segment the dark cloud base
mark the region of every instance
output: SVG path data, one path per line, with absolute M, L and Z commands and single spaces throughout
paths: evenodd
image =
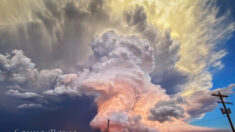
M 12 132 L 16 129 L 25 130 L 46 130 L 50 129 L 65 130 L 77 130 L 77 132 L 99 132 L 98 130 L 94 130 L 90 128 L 89 123 L 97 113 L 97 108 L 93 100 L 93 98 L 89 97 L 79 97 L 81 98 L 74 99 L 70 99 L 60 103 L 61 108 L 59 108 L 52 110 L 48 110 L 28 109 L 20 110 L 16 113 L 12 113 L 7 111 L 0 107 L 0 118 L 1 116 L 0 123 L 0 132 Z

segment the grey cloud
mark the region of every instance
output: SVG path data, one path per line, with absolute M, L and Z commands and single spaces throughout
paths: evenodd
M 159 84 L 165 89 L 168 94 L 175 94 L 181 91 L 184 84 L 188 82 L 189 77 L 186 73 L 182 72 L 175 68 L 175 64 L 178 60 L 181 57 L 178 54 L 180 43 L 175 40 L 171 39 L 170 32 L 162 33 L 158 32 L 158 29 L 155 28 L 150 25 L 147 24 L 146 19 L 146 14 L 143 7 L 139 6 L 136 6 L 133 10 L 127 11 L 124 16 L 125 16 L 126 23 L 130 26 L 134 27 L 137 32 L 138 32 L 151 43 L 152 47 L 154 47 L 155 64 L 155 68 L 154 70 L 151 74 L 152 82 L 155 84 Z
M 71 1 L 71 2 L 66 3 L 66 4 L 64 8 L 64 14 L 66 18 L 67 16 L 68 20 L 70 20 L 83 19 L 87 17 L 88 17 L 89 13 L 90 12 L 87 12 L 79 10 L 79 6 L 78 8 L 75 3 Z
M 11 25 L 1 25 L 0 34 L 0 52 L 8 52 L 16 48 L 21 49 L 31 58 L 32 58 L 37 65 L 40 69 L 57 67 L 65 69 L 63 70 L 68 70 L 68 68 L 63 68 L 69 66 L 74 65 L 74 62 L 80 61 L 88 56 L 91 52 L 90 48 L 88 44 L 92 38 L 96 35 L 97 32 L 103 32 L 99 29 L 102 27 L 113 25 L 114 22 L 110 19 L 107 14 L 103 9 L 103 0 L 87 1 L 84 3 L 76 1 L 65 1 L 61 0 L 57 1 L 52 0 L 44 0 L 39 4 L 32 4 L 32 9 L 29 10 L 32 20 L 30 21 L 23 21 L 25 22 L 18 21 Z M 41 8 L 36 8 L 38 6 Z
M 53 89 L 44 91 L 43 93 L 47 95 L 55 95 L 57 96 L 65 94 L 67 95 L 74 96 L 78 96 L 82 94 L 82 93 L 79 88 L 78 80 L 77 80 L 78 78 L 76 74 L 63 74 L 65 75 L 61 75 L 58 79 Z
M 189 107 L 187 110 L 187 113 L 189 113 L 191 118 L 189 120 L 193 119 L 194 118 L 200 118 L 206 113 L 213 110 L 214 109 L 218 106 L 218 103 L 215 101 L 219 100 L 215 97 L 210 95 L 213 93 L 221 92 L 223 94 L 229 95 L 233 93 L 233 89 L 235 86 L 234 84 L 230 84 L 228 87 L 216 89 L 217 90 L 207 91 L 198 91 L 196 92 L 191 96 L 187 99 L 191 105 Z
M 152 108 L 150 110 L 151 113 L 148 118 L 151 120 L 156 121 L 162 122 L 169 121 L 173 121 L 172 117 L 177 119 L 185 117 L 184 116 L 184 110 L 182 106 L 179 105 L 182 104 L 186 103 L 186 101 L 181 97 L 177 97 L 177 98 L 166 101 L 160 101 Z
M 33 79 L 37 73 L 37 71 L 38 70 L 34 69 L 35 64 L 31 62 L 31 60 L 23 55 L 23 51 L 19 50 L 15 50 L 11 52 L 13 53 L 4 55 L 0 54 L 0 68 L 1 66 L 0 72 L 1 70 L 0 78 L 0 82 L 12 82 L 20 84 L 22 84 L 29 80 Z
M 124 60 L 129 64 L 129 63 L 140 66 L 144 72 L 145 71 L 147 73 L 151 72 L 153 70 L 154 66 L 153 61 L 154 63 L 153 49 L 147 40 L 143 40 L 133 36 L 128 37 L 124 37 L 116 35 L 116 33 L 112 31 L 108 32 L 104 33 L 102 37 L 94 39 L 91 43 L 91 47 L 96 58 L 101 62 L 105 64 L 106 62 L 111 61 L 112 61 L 112 59 L 116 60 L 113 62 L 118 63 L 119 63 Z
M 14 50 L 11 54 L 7 53 L 6 55 L 0 54 L 0 84 L 5 86 L 6 88 L 0 90 L 2 91 L 6 91 L 6 94 L 21 100 L 28 101 L 43 105 L 48 105 L 48 101 L 53 101 L 53 98 L 50 96 L 70 95 L 68 96 L 76 96 L 81 95 L 79 90 L 79 86 L 75 83 L 78 79 L 76 74 L 63 74 L 61 69 L 44 69 L 40 71 L 36 68 L 34 63 L 32 63 L 30 59 L 24 55 L 23 51 L 19 50 Z M 24 105 L 17 108 L 28 108 Z M 54 101 L 59 99 L 55 97 Z
M 26 78 L 23 84 L 16 81 L 11 80 L 14 85 L 19 85 L 22 92 L 12 89 L 14 90 L 9 91 L 12 95 L 21 99 L 27 99 L 34 103 L 19 105 L 18 108 L 46 107 L 50 107 L 51 102 L 58 102 L 62 100 L 64 95 L 71 97 L 77 96 L 81 95 L 79 78 L 83 78 L 82 75 L 71 73 L 73 74 L 63 74 L 62 70 L 58 69 L 42 70 L 38 70 L 31 61 L 30 59 L 24 56 L 23 52 L 17 51 L 16 53 L 20 53 L 20 57 L 17 57 L 17 54 L 10 54 L 4 55 L 0 54 L 1 58 L 1 63 L 0 67 L 9 67 L 8 64 L 14 64 L 11 69 L 11 74 L 6 74 L 4 82 L 9 80 L 8 75 L 15 74 L 19 74 L 19 76 L 24 76 Z M 154 53 L 148 41 L 140 39 L 136 37 L 124 37 L 116 35 L 114 32 L 111 31 L 106 33 L 102 36 L 93 40 L 91 44 L 92 49 L 98 62 L 94 65 L 88 70 L 84 70 L 85 78 L 88 71 L 89 72 L 94 72 L 95 75 L 98 72 L 102 72 L 108 68 L 115 66 L 123 66 L 126 68 L 129 66 L 133 67 L 137 71 L 148 73 L 152 71 L 154 67 Z M 178 98 L 168 101 L 161 101 L 154 106 L 151 110 L 151 114 L 149 117 L 150 120 L 156 120 L 160 122 L 170 121 L 174 118 L 180 118 L 184 117 L 184 109 L 179 105 L 186 102 L 182 98 Z M 39 94 L 44 99 L 33 100 L 29 99 L 35 95 L 31 93 Z M 21 75 L 21 71 L 31 71 L 28 73 L 34 73 L 26 76 L 23 74 Z M 141 130 L 146 131 L 156 131 L 145 127 L 141 128 L 137 127 Z M 6 73 L 8 70 L 8 68 L 2 68 L 0 73 Z M 131 73 L 127 75 L 131 77 Z M 135 76 L 135 80 L 139 77 Z M 125 122 L 126 118 L 124 120 L 120 120 Z M 118 115 L 117 117 L 124 115 Z M 140 73 L 141 75 L 145 73 Z M 0 74 L 2 76 L 4 75 Z
M 118 28 L 119 30 L 123 30 L 120 23 L 111 19 L 107 12 L 103 8 L 103 0 L 95 0 L 87 1 L 85 5 L 76 1 L 59 1 L 43 0 L 40 10 L 38 8 L 32 9 L 32 21 L 23 23 L 19 22 L 14 25 L 3 26 L 0 30 L 0 52 L 7 52 L 15 48 L 24 50 L 25 54 L 32 59 L 39 69 L 60 67 L 64 71 L 70 72 L 75 70 L 70 66 L 77 62 L 80 62 L 93 53 L 88 44 L 93 37 L 98 34 L 99 35 L 104 29 L 111 28 Z M 139 33 L 151 43 L 155 50 L 155 64 L 156 66 L 154 71 L 151 75 L 153 83 L 163 85 L 168 94 L 174 94 L 180 91 L 181 87 L 188 79 L 186 75 L 174 68 L 175 62 L 178 58 L 177 53 L 178 49 L 177 42 L 173 41 L 168 33 L 162 35 L 158 33 L 157 29 L 147 24 L 146 19 L 147 16 L 143 7 L 137 5 L 133 10 L 126 11 L 124 15 L 126 22 L 129 26 L 128 29 L 133 27 L 135 31 Z M 165 82 L 171 82 L 170 84 Z
M 7 94 L 15 97 L 21 99 L 30 101 L 35 103 L 44 105 L 48 105 L 48 101 L 53 101 L 53 97 L 52 99 L 51 96 L 56 96 L 54 100 L 60 100 L 59 97 L 65 95 L 74 97 L 75 96 L 80 96 L 87 91 L 83 87 L 81 81 L 87 78 L 88 74 L 96 74 L 97 72 L 101 72 L 111 65 L 115 65 L 123 61 L 123 64 L 119 65 L 120 66 L 126 65 L 132 67 L 132 66 L 139 67 L 148 73 L 152 71 L 153 67 L 153 50 L 148 42 L 148 41 L 140 39 L 134 36 L 130 37 L 122 37 L 115 34 L 115 33 L 111 31 L 106 33 L 101 37 L 95 39 L 91 42 L 91 46 L 98 62 L 94 65 L 90 65 L 89 69 L 85 70 L 85 69 L 81 72 L 66 74 L 63 73 L 61 69 L 44 69 L 40 70 L 36 68 L 34 63 L 32 63 L 30 59 L 24 55 L 23 51 L 19 50 L 15 50 L 10 54 L 5 54 L 7 55 L 0 54 L 1 59 L 0 64 L 1 70 L 0 75 L 1 79 L 0 83 L 7 85 L 8 90 Z M 113 63 L 105 63 L 109 61 Z M 90 93 L 89 88 L 87 93 Z
M 37 78 L 36 78 L 33 80 L 37 82 L 36 83 L 32 85 L 35 87 L 40 88 L 39 90 L 43 90 L 42 91 L 49 88 L 53 88 L 56 84 L 56 81 L 57 83 L 59 77 L 63 74 L 61 69 L 45 69 L 41 70 L 37 75 Z
M 170 94 L 175 94 L 181 91 L 184 84 L 188 82 L 190 76 L 183 72 L 178 70 L 175 66 L 176 63 L 180 57 L 179 55 L 178 57 L 178 52 L 180 44 L 176 41 L 171 38 L 170 33 L 160 34 L 159 35 L 156 31 L 156 36 L 154 39 L 155 56 L 155 70 L 151 73 L 152 81 L 153 83 L 162 85 L 163 88 L 165 88 L 167 93 Z
M 129 26 L 134 26 L 138 29 L 136 30 L 143 31 L 146 29 L 147 24 L 146 20 L 147 16 L 145 12 L 144 13 L 144 8 L 140 6 L 136 6 L 133 12 L 133 10 L 128 11 L 125 13 L 125 17 L 126 21 Z
M 0 52 L 7 52 L 16 48 L 23 49 L 27 56 L 33 59 L 39 69 L 59 67 L 65 71 L 71 71 L 75 69 L 69 67 L 77 62 L 82 60 L 89 56 L 92 52 L 88 44 L 93 37 L 102 33 L 106 29 L 110 28 L 123 30 L 121 25 L 123 24 L 122 20 L 115 20 L 111 19 L 108 13 L 104 8 L 104 0 L 87 0 L 85 3 L 76 1 L 62 0 L 43 0 L 39 8 L 34 8 L 33 3 L 32 6 L 31 15 L 32 21 L 16 22 L 12 25 L 1 25 L 0 34 Z M 129 10 L 125 13 L 123 18 L 128 26 L 127 30 L 132 29 L 133 28 L 136 33 L 140 34 L 152 44 L 155 50 L 154 52 L 156 57 L 155 60 L 156 69 L 151 73 L 152 81 L 153 83 L 162 85 L 166 89 L 168 94 L 175 94 L 181 91 L 185 83 L 187 83 L 190 76 L 182 72 L 175 68 L 175 63 L 179 58 L 178 53 L 179 44 L 171 38 L 170 33 L 159 33 L 156 28 L 146 23 L 147 16 L 143 7 L 138 5 L 134 8 Z M 212 65 L 220 65 L 219 62 Z M 221 57 L 217 57 L 218 61 Z
M 94 0 L 96 1 L 93 0 L 92 1 L 91 0 L 88 8 L 92 13 L 96 13 L 97 12 L 102 11 L 103 1 L 105 0 Z
M 159 84 L 164 88 L 167 90 L 167 94 L 174 94 L 180 92 L 182 89 L 183 84 L 187 82 L 188 80 L 188 76 L 185 74 L 181 72 L 180 72 L 176 69 L 173 68 L 162 72 L 158 74 L 156 74 L 152 73 L 152 82 L 155 84 Z
M 36 67 L 35 69 L 35 64 L 31 62 L 31 59 L 25 56 L 22 50 L 15 50 L 11 52 L 13 53 L 7 53 L 6 55 L 0 54 L 0 68 L 1 66 L 0 73 L 0 83 L 4 83 L 8 82 L 13 85 L 15 84 L 17 85 L 21 85 L 27 87 L 32 87 L 31 89 L 33 89 L 33 87 L 37 87 L 37 85 L 43 84 L 44 85 L 48 85 L 52 83 L 56 80 L 56 77 L 62 74 L 62 71 L 59 69 L 43 70 L 39 71 Z M 36 84 L 38 80 L 40 84 Z
M 214 109 L 217 105 L 216 98 L 211 96 L 209 91 L 198 91 L 194 93 L 193 94 L 190 98 L 189 100 L 191 100 L 193 105 L 189 107 L 190 108 L 186 111 L 190 114 L 191 118 L 199 118 L 203 116 L 204 114 L 205 113 L 210 111 Z
M 19 51 L 8 56 L 0 54 L 0 83 L 6 85 L 9 81 L 14 85 L 18 85 L 20 90 L 13 89 L 8 91 L 8 94 L 21 99 L 29 99 L 33 98 L 34 94 L 42 94 L 46 100 L 51 96 L 71 95 L 76 96 L 81 94 L 77 83 L 76 85 L 77 78 L 72 74 L 63 74 L 61 69 L 56 69 L 38 70 L 45 68 L 53 68 L 58 66 L 66 71 L 70 71 L 68 65 L 73 65 L 74 63 L 83 59 L 91 53 L 91 48 L 86 44 L 97 34 L 102 32 L 101 28 L 116 25 L 102 8 L 103 4 L 103 0 L 93 0 L 88 2 L 88 6 L 78 5 L 76 1 L 70 1 L 44 0 L 41 8 L 32 8 L 32 20 L 28 22 L 18 22 L 14 25 L 1 25 L 0 34 L 0 52 L 10 51 L 14 48 L 23 49 L 27 55 L 31 57 L 37 65 L 39 69 L 35 68 L 33 63 Z M 97 63 L 101 64 L 93 67 L 89 64 L 89 70 L 93 70 L 102 66 L 106 60 L 107 56 L 116 59 L 115 57 L 121 57 L 132 60 L 147 72 L 153 71 L 152 57 L 156 55 L 155 62 L 156 67 L 151 74 L 153 83 L 162 85 L 166 89 L 168 94 L 174 94 L 180 91 L 182 85 L 188 81 L 188 76 L 174 68 L 175 62 L 179 59 L 178 53 L 179 44 L 171 38 L 170 33 L 161 34 L 155 29 L 146 23 L 146 15 L 143 7 L 137 6 L 134 10 L 127 12 L 125 18 L 129 26 L 133 26 L 143 37 L 147 38 L 154 48 L 154 55 L 151 53 L 138 55 L 142 53 L 136 45 L 130 45 L 128 41 L 124 40 L 123 49 L 117 48 L 120 45 L 109 45 L 93 46 L 95 57 L 95 61 L 102 61 Z M 167 118 L 159 120 L 169 120 L 173 116 L 180 118 L 182 111 L 180 106 L 175 106 L 177 112 L 170 110 L 171 115 Z M 200 112 L 195 114 L 196 116 L 213 108 L 213 100 L 206 103 L 199 102 L 202 100 L 192 100 L 203 105 L 212 104 Z M 105 39 L 101 41 L 107 44 L 115 43 L 115 39 L 106 41 Z M 107 48 L 116 49 L 116 51 L 111 53 L 104 51 Z M 194 108 L 190 108 L 189 113 L 194 116 Z M 163 109 L 169 109 L 173 107 L 168 105 Z M 35 103 L 42 103 L 40 99 Z M 71 76 L 76 80 L 70 80 Z M 30 105 L 24 104 L 25 107 Z

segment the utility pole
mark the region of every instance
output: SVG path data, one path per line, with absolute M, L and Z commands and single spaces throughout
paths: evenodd
M 107 124 L 107 128 L 106 132 L 109 132 L 109 126 L 110 120 L 109 118 Z
M 222 114 L 226 114 L 230 124 L 232 131 L 233 132 L 235 132 L 234 127 L 229 114 L 231 114 L 231 112 L 230 108 L 226 108 L 226 105 L 224 104 L 233 104 L 230 102 L 225 102 L 224 99 L 225 98 L 229 97 L 226 95 L 224 95 L 219 92 L 217 94 L 213 93 L 212 96 L 214 96 L 219 97 L 220 101 L 216 101 L 219 103 L 223 103 L 222 104 L 224 108 L 221 108 L 221 110 Z

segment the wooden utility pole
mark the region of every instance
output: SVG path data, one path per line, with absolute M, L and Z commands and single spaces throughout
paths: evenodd
M 107 128 L 106 132 L 109 132 L 109 125 L 110 121 L 109 118 L 107 124 Z
M 215 93 L 211 95 L 213 96 L 220 97 L 218 98 L 222 101 L 217 101 L 218 103 L 222 103 L 222 104 L 224 108 L 221 108 L 221 110 L 222 114 L 226 114 L 230 124 L 232 131 L 233 132 L 235 132 L 233 124 L 229 114 L 231 114 L 231 112 L 230 108 L 226 108 L 226 105 L 224 104 L 233 104 L 230 102 L 225 102 L 224 99 L 225 98 L 229 97 L 226 95 L 224 95 L 219 92 L 216 94 Z

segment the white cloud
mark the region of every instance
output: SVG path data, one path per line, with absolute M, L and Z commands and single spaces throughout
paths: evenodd
M 7 95 L 22 99 L 30 99 L 39 97 L 40 96 L 36 93 L 32 92 L 19 92 L 18 90 L 14 90 L 12 89 L 8 91 L 7 91 L 6 95 L 7 93 Z
M 32 104 L 23 104 L 18 106 L 17 108 L 22 109 L 42 109 L 47 108 L 40 104 L 36 104 L 30 103 Z

